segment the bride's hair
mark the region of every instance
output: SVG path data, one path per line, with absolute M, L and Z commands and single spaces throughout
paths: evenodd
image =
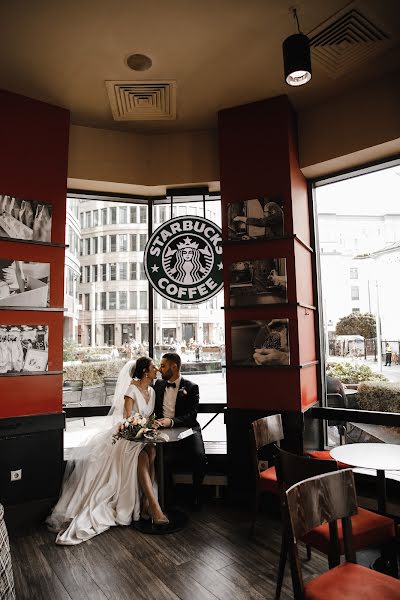
M 141 380 L 143 378 L 145 371 L 146 373 L 149 369 L 152 359 L 148 357 L 141 357 L 137 359 L 136 364 L 133 365 L 130 374 L 132 378 L 133 379 L 137 379 Z

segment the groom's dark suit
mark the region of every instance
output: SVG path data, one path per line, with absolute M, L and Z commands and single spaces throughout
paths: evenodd
M 199 402 L 199 389 L 198 385 L 182 377 L 181 377 L 176 399 L 174 420 L 174 427 L 187 427 L 193 429 L 194 434 L 184 439 L 177 444 L 168 444 L 166 449 L 170 462 L 187 465 L 193 471 L 193 481 L 195 497 L 195 502 L 199 501 L 200 490 L 206 469 L 206 458 L 200 425 L 197 421 L 197 414 Z M 167 382 L 163 380 L 156 380 L 154 387 L 156 396 L 155 403 L 155 413 L 157 418 L 163 418 L 163 410 L 164 393 L 167 386 Z

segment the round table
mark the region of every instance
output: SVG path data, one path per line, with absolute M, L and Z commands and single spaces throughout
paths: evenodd
M 377 486 L 378 508 L 382 514 L 386 514 L 386 489 L 385 470 L 400 470 L 400 445 L 395 444 L 375 443 L 358 443 L 354 444 L 348 444 L 336 447 L 330 450 L 331 456 L 336 460 L 355 467 L 377 470 Z
M 136 441 L 143 443 L 151 443 L 156 444 L 157 458 L 156 463 L 156 467 L 158 491 L 158 498 L 161 509 L 165 513 L 165 488 L 164 465 L 164 445 L 167 443 L 175 443 L 183 439 L 189 435 L 193 435 L 193 430 L 185 427 L 178 427 L 174 428 L 163 428 L 157 431 L 160 433 L 155 437 L 150 439 L 143 437 Z M 170 523 L 163 525 L 153 525 L 151 519 L 146 520 L 142 519 L 133 522 L 133 527 L 143 533 L 158 535 L 173 533 L 182 529 L 186 524 L 188 520 L 187 514 L 182 511 L 174 509 L 167 509 L 167 515 Z

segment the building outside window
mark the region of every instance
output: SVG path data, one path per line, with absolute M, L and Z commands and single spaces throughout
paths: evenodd
M 102 253 L 106 253 L 107 251 L 107 236 L 101 236 L 100 239 L 100 252 Z
M 147 234 L 140 234 L 139 239 L 139 251 L 144 251 L 147 241 Z
M 350 279 L 358 279 L 358 269 L 356 268 L 350 268 Z
M 117 207 L 114 206 L 110 208 L 110 223 L 113 224 L 117 224 Z
M 110 252 L 116 252 L 117 250 L 117 236 L 115 235 L 111 235 L 109 236 L 110 240 Z
M 109 299 L 108 306 L 108 310 L 116 310 L 117 306 L 116 305 L 116 291 L 111 291 L 113 292 L 109 292 Z
M 119 294 L 119 309 L 122 310 L 123 310 L 127 309 L 127 292 L 125 291 L 120 291 Z
M 126 224 L 127 222 L 127 213 L 128 207 L 124 206 L 121 206 L 119 209 L 119 223 L 122 224 Z
M 126 234 L 120 234 L 119 237 L 119 251 L 122 252 L 126 252 L 128 248 L 127 245 L 127 239 L 128 239 Z
M 147 207 L 141 206 L 139 207 L 140 213 L 140 218 L 139 222 L 142 224 L 148 223 L 147 222 Z
M 124 262 L 123 263 L 119 263 L 119 280 L 127 280 L 127 269 L 128 263 Z
M 354 300 L 359 300 L 359 287 L 357 286 L 351 286 L 351 299 Z
M 130 251 L 136 251 L 137 249 L 137 234 L 130 234 Z
M 116 281 L 117 279 L 117 267 L 116 263 L 110 263 L 109 266 L 109 272 L 110 280 L 112 281 Z

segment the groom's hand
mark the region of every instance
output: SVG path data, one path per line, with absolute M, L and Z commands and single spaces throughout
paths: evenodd
M 155 424 L 156 424 L 160 427 L 172 427 L 173 423 L 172 419 L 168 418 L 166 418 L 156 419 Z

